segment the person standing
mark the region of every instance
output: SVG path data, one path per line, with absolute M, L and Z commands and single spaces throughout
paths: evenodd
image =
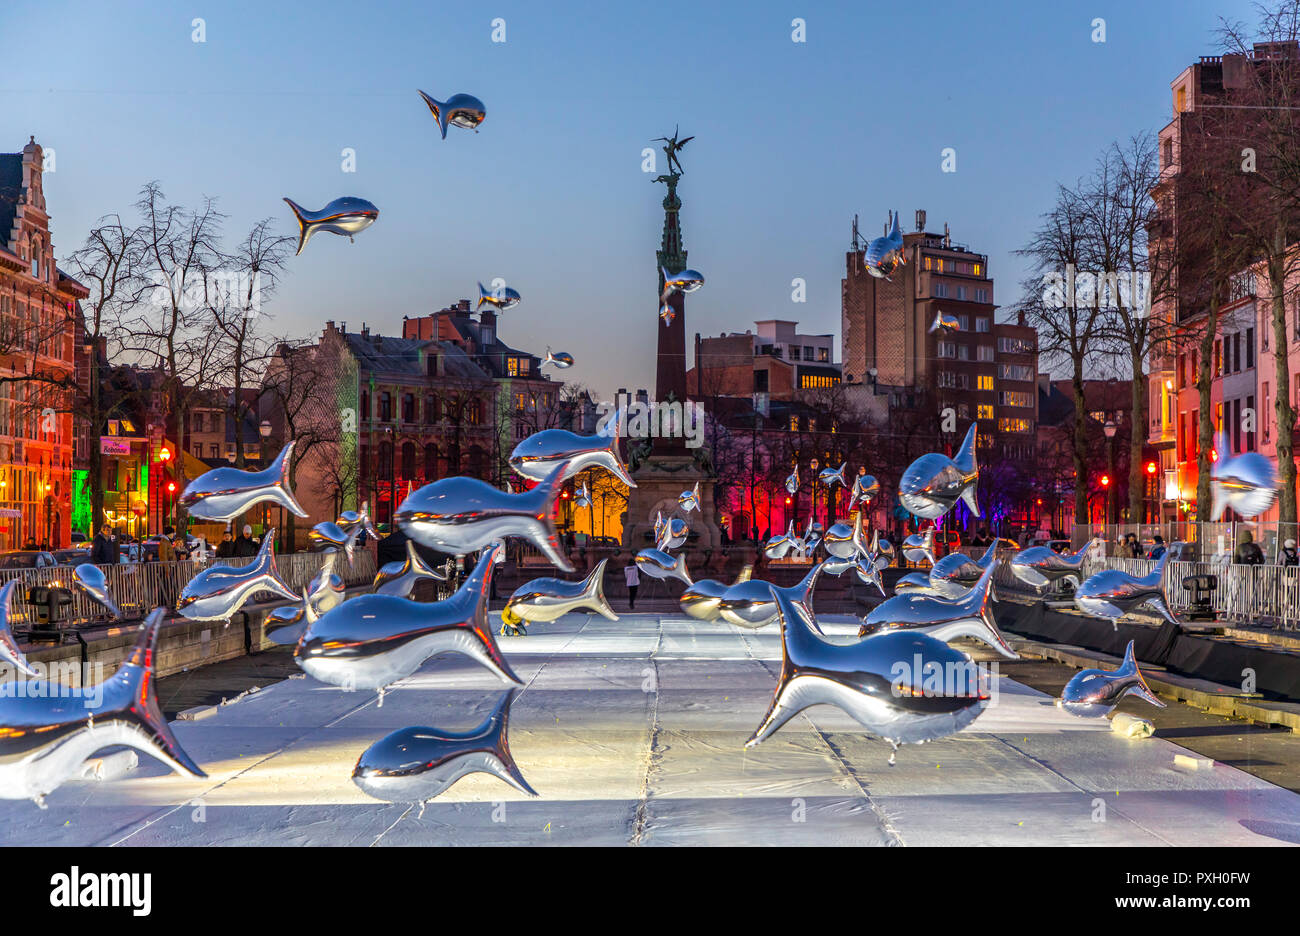
M 634 610 L 636 598 L 639 586 L 639 571 L 635 563 L 635 561 L 625 566 L 625 579 L 628 590 L 629 598 L 629 610 Z
M 91 546 L 91 562 L 95 564 L 116 564 L 115 547 L 106 527 L 101 526 L 96 532 Z
M 1288 538 L 1284 543 L 1280 555 L 1280 564 L 1284 566 L 1296 566 L 1300 565 L 1300 553 L 1297 552 L 1297 547 L 1296 540 Z
M 258 545 L 252 537 L 252 526 L 247 524 L 243 528 L 240 537 L 235 540 L 233 554 L 234 558 L 255 557 L 258 552 Z
M 225 559 L 234 557 L 234 541 L 231 531 L 228 529 L 223 532 L 221 541 L 218 545 L 216 551 L 216 557 Z

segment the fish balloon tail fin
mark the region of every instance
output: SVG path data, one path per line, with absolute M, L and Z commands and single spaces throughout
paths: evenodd
M 1135 695 L 1158 707 L 1163 708 L 1167 705 L 1156 696 L 1147 683 L 1139 667 L 1135 657 L 1135 641 L 1130 640 L 1126 648 L 1124 659 L 1120 667 L 1116 672 L 1120 675 L 1132 675 L 1136 682 L 1129 687 L 1126 694 Z
M 280 479 L 278 501 L 284 506 L 300 518 L 307 518 L 308 514 L 298 502 L 290 486 L 290 473 L 292 465 L 292 453 L 296 445 L 296 440 L 290 440 L 283 448 L 271 467 L 278 472 Z
M 973 421 L 960 448 L 953 458 L 953 462 L 965 475 L 976 471 L 978 467 L 976 448 L 977 436 L 977 424 Z
M 504 548 L 499 542 L 482 550 L 474 568 L 451 600 L 466 603 L 468 613 L 463 615 L 457 625 L 475 634 L 481 641 L 481 649 L 486 658 L 488 668 L 495 670 L 502 679 L 523 686 L 523 681 L 516 675 L 497 645 L 489 618 L 488 604 L 497 551 Z
M 438 124 L 443 139 L 446 139 L 448 124 L 447 108 L 444 102 L 438 101 L 421 90 L 418 92 L 426 103 Z
M 619 617 L 610 606 L 604 592 L 604 575 L 608 561 L 608 556 L 600 561 L 586 579 L 583 596 L 590 601 L 597 613 L 612 621 L 618 621 Z
M 114 679 L 122 678 L 131 690 L 128 695 L 130 709 L 139 719 L 141 728 L 157 748 L 142 748 L 145 752 L 161 760 L 177 772 L 196 778 L 208 776 L 190 757 L 179 744 L 163 714 L 156 695 L 157 675 L 157 643 L 160 630 L 166 611 L 159 606 L 149 614 L 141 628 L 137 642 L 122 663 Z
M 510 752 L 508 741 L 508 727 L 510 708 L 519 690 L 512 687 L 503 693 L 483 730 L 488 731 L 495 722 L 496 727 L 493 739 L 493 753 L 506 773 L 503 779 L 522 792 L 534 797 L 539 795 L 526 780 Z
M 305 244 L 310 237 L 309 229 L 307 221 L 305 217 L 306 210 L 288 197 L 282 198 L 289 206 L 293 213 L 299 229 L 299 239 L 295 255 L 300 255 L 304 248 Z

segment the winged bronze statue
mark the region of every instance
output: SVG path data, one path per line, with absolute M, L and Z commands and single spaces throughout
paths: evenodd
M 682 166 L 676 154 L 695 137 L 692 136 L 679 140 L 679 127 L 675 127 L 675 131 L 672 138 L 663 137 L 657 138 L 653 142 L 662 142 L 666 144 L 663 148 L 668 160 L 669 171 L 673 172 L 675 164 L 677 173 L 682 173 Z

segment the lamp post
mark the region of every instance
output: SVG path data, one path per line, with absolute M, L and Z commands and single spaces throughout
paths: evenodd
M 265 465 L 267 461 L 267 453 L 266 444 L 272 431 L 272 424 L 267 420 L 263 420 L 259 425 L 259 434 L 262 440 L 261 449 L 261 462 Z M 262 523 L 264 537 L 267 526 L 269 508 L 265 501 L 263 503 L 263 514 Z
M 1114 457 L 1114 438 L 1118 428 L 1114 421 L 1108 419 L 1103 426 L 1103 430 L 1107 439 L 1107 463 L 1108 467 L 1107 474 L 1112 480 L 1112 484 L 1108 486 L 1106 505 L 1106 523 L 1110 526 L 1114 521 L 1114 487 L 1113 480 L 1115 476 Z
M 812 501 L 810 521 L 814 524 L 817 522 L 817 482 L 818 478 L 817 474 L 820 463 L 816 457 L 810 460 L 810 478 L 812 490 Z

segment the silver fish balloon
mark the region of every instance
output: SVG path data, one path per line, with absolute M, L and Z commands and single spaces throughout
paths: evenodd
M 1272 460 L 1257 452 L 1245 452 L 1231 457 L 1226 434 L 1221 433 L 1216 444 L 1219 457 L 1211 465 L 1211 486 L 1212 502 L 1209 521 L 1214 522 L 1220 519 L 1225 508 L 1230 508 L 1245 518 L 1252 518 L 1268 510 L 1278 498 L 1277 472 Z
M 564 352 L 554 352 L 548 347 L 544 358 L 540 366 L 543 367 L 550 364 L 560 369 L 566 369 L 570 367 L 574 364 L 574 359 L 571 354 Z
M 665 304 L 660 309 L 659 315 L 665 326 L 671 326 L 676 316 L 674 311 L 669 305 Z
M 293 600 L 298 597 L 281 578 L 277 568 L 273 546 L 275 530 L 270 528 L 265 534 L 257 556 L 251 563 L 240 567 L 215 565 L 203 570 L 185 585 L 176 609 L 187 618 L 201 621 L 227 619 L 259 592 L 267 592 L 285 599 Z
M 841 559 L 848 559 L 856 556 L 860 551 L 858 540 L 857 526 L 861 523 L 859 518 L 853 525 L 840 522 L 832 525 L 826 532 L 821 542 L 829 556 Z
M 1063 689 L 1059 702 L 1060 706 L 1072 714 L 1084 717 L 1101 717 L 1110 713 L 1125 695 L 1134 695 L 1158 707 L 1165 708 L 1165 704 L 1151 691 L 1138 667 L 1134 652 L 1134 641 L 1129 640 L 1122 663 L 1116 670 L 1085 669 L 1073 676 Z
M 933 638 L 921 633 L 891 632 L 852 644 L 834 644 L 819 636 L 786 593 L 775 593 L 782 636 L 782 667 L 768 712 L 745 746 L 751 747 L 767 739 L 798 713 L 816 704 L 833 704 L 869 730 L 896 746 L 901 743 L 919 743 L 952 735 L 969 725 L 986 707 L 989 699 L 966 655 Z M 935 673 L 940 674 L 940 685 L 933 684 Z M 955 674 L 950 683 L 945 677 L 948 673 Z
M 552 519 L 553 506 L 562 478 L 567 477 L 568 462 L 559 462 L 534 489 L 518 494 L 508 494 L 478 479 L 463 477 L 446 478 L 418 488 L 404 499 L 395 515 L 395 521 L 407 536 L 419 544 L 456 555 L 469 553 L 509 536 L 521 537 L 539 549 L 555 565 L 568 573 L 574 569 L 561 551 Z
M 674 274 L 670 274 L 665 270 L 661 270 L 665 281 L 664 285 L 665 293 L 672 292 L 693 293 L 704 285 L 704 277 L 695 270 L 686 269 Z
M 881 568 L 878 562 L 879 557 L 872 551 L 858 556 L 855 562 L 855 568 L 859 580 L 868 585 L 875 585 L 883 597 L 886 593 L 881 576 Z
M 859 502 L 868 505 L 879 495 L 880 487 L 878 480 L 874 476 L 864 473 L 858 475 L 855 479 L 848 509 L 852 511 Z
M 429 727 L 406 727 L 393 732 L 371 745 L 359 758 L 352 775 L 353 782 L 368 795 L 380 800 L 396 803 L 423 803 L 436 797 L 465 775 L 481 772 L 497 777 L 516 789 L 531 796 L 538 795 L 525 779 L 513 759 L 508 746 L 508 715 L 517 690 L 509 689 L 503 693 L 492 713 L 478 727 L 464 733 Z
M 1049 586 L 1064 578 L 1072 579 L 1076 588 L 1082 581 L 1082 571 L 1091 543 L 1086 543 L 1079 551 L 1069 555 L 1058 553 L 1046 546 L 1029 547 L 1018 552 L 1010 559 L 1010 567 L 1016 577 L 1027 584 L 1037 587 Z
M 339 516 L 335 524 L 346 534 L 351 535 L 360 529 L 364 531 L 377 541 L 381 538 L 378 532 L 372 523 L 368 511 L 368 501 L 363 500 L 359 511 L 344 510 Z
M 353 561 L 355 541 L 361 528 L 357 526 L 350 532 L 345 532 L 339 525 L 332 521 L 324 521 L 315 525 L 308 533 L 308 540 L 310 548 L 314 550 L 334 552 L 343 551 L 348 559 L 350 565 Z
M 309 515 L 298 503 L 289 486 L 288 476 L 291 454 L 296 442 L 290 441 L 266 469 L 255 472 L 245 471 L 231 467 L 218 468 L 204 473 L 187 485 L 178 502 L 192 517 L 219 522 L 227 522 L 239 516 L 257 503 L 267 501 L 285 508 L 300 518 L 305 518 Z
M 551 622 L 570 612 L 585 609 L 601 615 L 610 621 L 619 621 L 618 617 L 606 600 L 603 589 L 603 582 L 608 558 L 603 558 L 586 578 L 575 583 L 554 578 L 537 578 L 526 583 L 515 590 L 502 613 L 503 622 L 517 628 L 522 623 Z
M 929 580 L 939 593 L 948 597 L 954 597 L 965 592 L 968 586 L 977 581 L 983 573 L 996 559 L 996 552 L 1001 542 L 995 540 L 986 550 L 980 559 L 976 560 L 960 552 L 950 553 L 934 562 L 929 574 Z
M 991 590 L 996 566 L 994 561 L 965 596 L 958 599 L 948 599 L 921 593 L 896 594 L 870 611 L 863 620 L 858 636 L 874 640 L 874 635 L 895 630 L 916 631 L 945 642 L 964 637 L 977 639 L 1008 659 L 1019 658 L 998 629 L 993 615 Z
M 964 501 L 975 517 L 981 516 L 976 498 L 976 487 L 978 480 L 976 449 L 977 424 L 972 422 L 961 448 L 952 459 L 938 452 L 923 455 L 911 464 L 903 474 L 899 487 L 899 495 L 901 504 L 918 517 L 934 520 L 941 517 L 954 507 L 958 500 Z
M 1110 619 L 1116 626 L 1119 619 L 1142 605 L 1150 605 L 1171 623 L 1180 623 L 1170 610 L 1163 582 L 1165 569 L 1174 551 L 1172 544 L 1147 576 L 1138 576 L 1115 569 L 1104 569 L 1087 578 L 1074 593 L 1074 603 L 1085 614 Z
M 906 263 L 903 238 L 899 225 L 897 212 L 891 212 L 888 231 L 883 237 L 872 239 L 867 245 L 864 255 L 865 268 L 874 277 L 887 279 L 897 267 Z
M 770 559 L 783 559 L 796 544 L 798 539 L 794 532 L 792 519 L 785 534 L 779 534 L 769 539 L 764 548 L 764 555 Z
M 678 579 L 688 586 L 694 584 L 687 569 L 685 555 L 673 557 L 659 549 L 644 549 L 637 553 L 634 560 L 640 572 L 658 579 Z
M 587 508 L 591 506 L 590 494 L 587 483 L 584 481 L 581 487 L 576 493 L 574 499 L 575 506 L 582 508 Z
M 917 572 L 909 572 L 900 577 L 894 586 L 894 595 L 917 594 L 933 595 L 943 597 L 931 582 L 929 574 Z
M 905 559 L 912 562 L 928 562 L 932 565 L 936 562 L 933 549 L 934 541 L 934 529 L 930 528 L 923 534 L 912 534 L 905 538 L 903 545 L 903 554 Z
M 698 620 L 705 621 L 717 620 L 720 616 L 719 605 L 729 586 L 719 581 L 711 579 L 701 579 L 686 589 L 679 598 L 679 603 L 684 613 Z M 752 565 L 746 565 L 741 570 L 734 585 L 749 581 L 752 575 Z
M 619 436 L 616 428 L 608 436 L 600 434 L 585 436 L 561 429 L 548 429 L 532 434 L 517 444 L 509 457 L 510 466 L 522 476 L 534 480 L 542 480 L 560 463 L 568 465 L 562 481 L 593 467 L 599 467 L 608 471 L 629 487 L 636 486 L 619 453 Z
M 796 463 L 791 473 L 787 478 L 785 482 L 785 488 L 788 494 L 795 495 L 799 487 L 799 478 L 798 467 Z
M 688 491 L 684 491 L 679 495 L 678 502 L 680 507 L 687 513 L 700 510 L 700 482 L 696 481 L 692 489 Z
M 665 552 L 680 548 L 686 541 L 689 535 L 689 528 L 683 519 L 674 516 L 665 521 L 662 527 L 660 537 L 656 544 L 656 548 Z
M 369 594 L 356 597 L 317 618 L 308 609 L 309 624 L 295 650 L 295 660 L 306 673 L 319 681 L 348 688 L 381 690 L 413 673 L 429 658 L 440 653 L 457 652 L 474 659 L 502 680 L 522 684 L 498 649 L 488 618 L 488 599 L 497 548 L 484 550 L 471 574 L 452 597 L 435 603 L 421 603 L 388 595 Z
M 929 327 L 929 333 L 944 333 L 960 330 L 960 320 L 955 316 L 941 311 L 937 311 L 935 320 Z
M 134 646 L 115 673 L 91 692 L 85 689 L 69 693 L 68 687 L 35 680 L 23 683 L 23 691 L 0 695 L 0 799 L 32 799 L 44 809 L 44 797 L 72 777 L 80 775 L 86 760 L 99 750 L 123 745 L 155 758 L 176 772 L 196 779 L 207 776 L 179 745 L 160 709 L 156 694 L 157 636 L 166 611 L 158 607 L 146 619 Z
M 480 100 L 470 94 L 458 93 L 453 95 L 445 101 L 438 101 L 419 89 L 419 93 L 437 122 L 443 139 L 445 140 L 449 125 L 477 131 L 478 126 L 482 123 L 486 115 L 485 106 Z
M 785 596 L 804 614 L 806 619 L 812 626 L 816 627 L 812 609 L 812 597 L 815 585 L 822 571 L 823 563 L 813 566 L 796 585 L 784 588 L 762 580 L 749 580 L 732 585 L 723 594 L 718 604 L 718 616 L 728 623 L 748 629 L 758 629 L 777 620 L 778 612 L 774 595 L 778 593 Z
M 481 308 L 485 303 L 493 306 L 497 312 L 504 312 L 518 305 L 521 300 L 520 294 L 512 288 L 506 286 L 502 286 L 490 291 L 479 281 L 478 285 L 479 293 L 479 300 L 476 308 Z
M 838 469 L 833 469 L 829 467 L 822 469 L 819 474 L 819 480 L 831 487 L 837 482 L 842 486 L 847 488 L 848 484 L 845 473 L 847 464 L 845 461 Z
M 372 584 L 373 593 L 405 598 L 409 598 L 416 584 L 421 580 L 446 582 L 449 576 L 444 572 L 429 566 L 419 554 L 414 540 L 406 539 L 406 556 L 404 560 L 387 563 L 379 569 Z
M 10 605 L 13 594 L 20 584 L 18 580 L 12 579 L 0 587 L 0 663 L 6 663 L 27 676 L 35 676 L 38 672 L 27 660 L 14 637 L 10 621 Z
M 374 204 L 362 198 L 348 196 L 335 199 L 318 211 L 308 210 L 287 197 L 283 199 L 291 208 L 299 228 L 300 235 L 296 255 L 300 255 L 311 237 L 317 233 L 324 232 L 347 236 L 352 240 L 356 234 L 367 228 L 377 220 L 379 212 Z
M 91 563 L 82 563 L 74 568 L 72 578 L 74 585 L 94 601 L 104 607 L 115 618 L 122 618 L 122 613 L 111 597 L 105 575 L 102 569 Z

